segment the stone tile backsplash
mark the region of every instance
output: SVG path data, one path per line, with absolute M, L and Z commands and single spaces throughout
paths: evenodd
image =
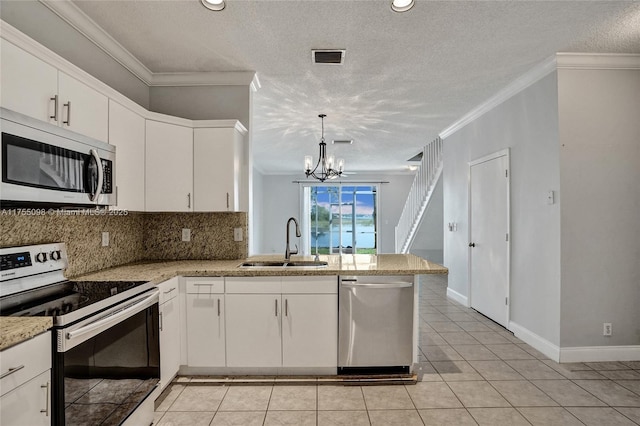
M 203 213 L 130 213 L 125 216 L 96 215 L 32 216 L 16 215 L 7 210 L 0 210 L 0 247 L 7 247 L 56 242 L 64 242 L 67 246 L 69 264 L 65 275 L 70 277 L 141 260 L 216 259 L 238 259 L 247 257 L 248 252 L 247 237 L 247 214 L 242 212 L 236 213 L 225 212 Z M 243 228 L 243 242 L 234 242 L 232 229 L 237 227 Z M 181 228 L 191 228 L 191 242 L 181 242 Z M 101 247 L 101 236 L 104 231 L 109 232 L 110 243 L 108 247 Z

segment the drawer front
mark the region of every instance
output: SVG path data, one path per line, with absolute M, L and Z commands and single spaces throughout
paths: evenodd
M 51 368 L 51 360 L 52 342 L 51 333 L 48 331 L 29 340 L 7 349 L 0 353 L 0 375 L 5 375 L 0 381 L 0 388 L 3 395 Z
M 225 283 L 224 278 L 220 277 L 210 277 L 206 278 L 186 278 L 186 294 L 219 294 L 224 293 L 225 289 Z
M 280 294 L 282 287 L 282 277 L 229 277 L 225 279 L 226 294 Z
M 291 276 L 282 278 L 282 293 L 295 294 L 338 294 L 338 280 L 337 276 Z
M 161 305 L 166 302 L 171 300 L 177 296 L 179 291 L 179 278 L 174 278 L 158 284 L 158 288 L 160 292 L 159 297 L 159 304 Z

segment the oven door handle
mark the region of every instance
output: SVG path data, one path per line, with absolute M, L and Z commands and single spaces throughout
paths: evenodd
M 143 299 L 127 306 L 121 309 L 116 310 L 106 315 L 75 330 L 67 332 L 65 335 L 66 340 L 70 341 L 92 333 L 89 338 L 114 325 L 147 308 L 158 302 L 159 298 L 159 290 L 155 290 Z M 71 347 L 76 346 L 73 343 Z M 86 338 L 81 341 L 87 340 Z

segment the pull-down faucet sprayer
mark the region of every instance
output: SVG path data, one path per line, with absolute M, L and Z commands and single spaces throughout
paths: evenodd
M 290 248 L 290 224 L 292 220 L 295 224 L 296 232 L 296 238 L 301 236 L 299 225 L 297 221 L 294 217 L 290 217 L 287 222 L 286 229 L 286 241 L 285 260 L 289 261 L 292 254 L 298 254 L 298 248 L 295 244 L 295 250 L 292 251 Z

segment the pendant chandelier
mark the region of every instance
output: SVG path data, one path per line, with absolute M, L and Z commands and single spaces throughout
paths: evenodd
M 334 155 L 326 156 L 326 144 L 324 138 L 324 119 L 327 114 L 319 114 L 318 118 L 321 118 L 322 128 L 322 135 L 319 147 L 319 158 L 317 163 L 312 170 L 313 159 L 311 155 L 305 156 L 304 163 L 305 173 L 307 177 L 311 176 L 321 182 L 323 182 L 328 179 L 334 179 L 342 175 L 344 168 L 344 159 L 338 159 L 336 164 Z

